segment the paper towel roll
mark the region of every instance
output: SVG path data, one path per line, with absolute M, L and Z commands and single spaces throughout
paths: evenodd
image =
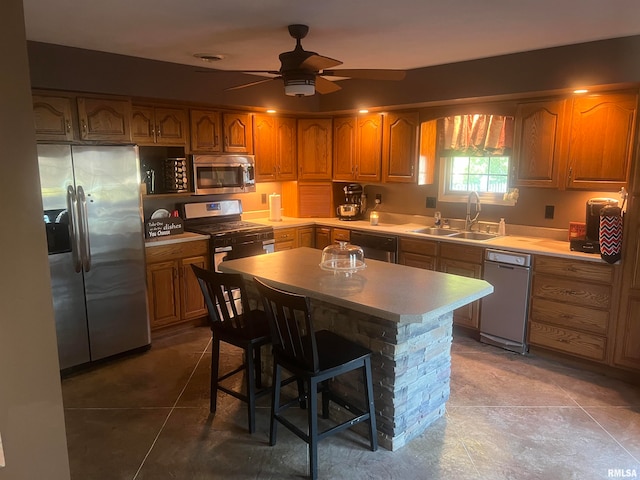
M 270 209 L 269 220 L 272 221 L 282 221 L 281 214 L 281 195 L 274 193 L 269 196 L 269 211 Z

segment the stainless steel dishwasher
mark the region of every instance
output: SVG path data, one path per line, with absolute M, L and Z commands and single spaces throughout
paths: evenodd
M 352 231 L 350 237 L 350 243 L 362 247 L 364 253 L 365 259 L 370 259 L 379 260 L 391 263 L 396 263 L 397 253 L 397 236 L 389 235 L 385 235 L 371 234 L 360 231 Z
M 527 312 L 531 277 L 531 255 L 522 253 L 487 249 L 485 253 L 484 272 L 484 279 L 494 286 L 494 293 L 482 299 L 480 322 L 480 341 L 522 354 L 527 353 L 526 336 Z

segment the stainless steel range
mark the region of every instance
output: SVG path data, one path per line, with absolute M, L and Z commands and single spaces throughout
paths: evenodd
M 184 203 L 180 205 L 181 214 L 184 221 L 185 230 L 210 236 L 211 265 L 217 272 L 219 266 L 222 261 L 274 252 L 274 232 L 272 227 L 244 221 L 241 221 L 242 205 L 240 200 L 220 200 L 206 202 Z

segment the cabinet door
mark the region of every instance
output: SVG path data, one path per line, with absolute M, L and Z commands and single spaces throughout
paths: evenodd
M 399 254 L 399 259 L 398 263 L 403 265 L 430 270 L 436 270 L 437 262 L 437 257 L 428 256 L 411 252 L 402 252 L 402 250 Z
M 315 248 L 319 249 L 323 249 L 332 243 L 331 238 L 331 227 L 315 227 Z
M 513 184 L 517 186 L 528 186 L 558 188 L 559 184 L 560 163 L 562 158 L 562 126 L 566 123 L 565 116 L 566 102 L 562 100 L 520 104 L 517 109 L 515 130 L 514 149 L 514 167 Z
M 215 111 L 191 110 L 190 115 L 191 149 L 195 152 L 209 153 L 222 152 L 222 145 L 221 120 L 220 113 Z
M 419 118 L 418 112 L 405 112 L 403 113 L 391 113 L 386 116 L 384 131 L 382 160 L 383 164 L 383 181 L 388 182 L 413 183 L 416 179 L 415 166 L 418 160 L 418 140 Z
M 350 230 L 346 229 L 338 228 L 333 228 L 331 234 L 331 238 L 332 242 L 342 241 L 349 242 L 350 240 Z
M 298 228 L 297 235 L 297 241 L 298 247 L 308 247 L 313 248 L 315 243 L 315 227 L 302 227 Z
M 186 110 L 179 108 L 171 108 L 164 107 L 155 109 L 155 125 L 156 143 L 163 145 L 177 145 L 181 146 L 186 144 L 187 136 L 187 119 Z
M 297 141 L 296 128 L 296 118 L 279 118 L 276 123 L 276 127 L 277 175 L 277 180 L 297 180 L 297 153 L 296 145 Z
M 118 142 L 131 142 L 130 120 L 131 116 L 131 104 L 128 100 L 107 99 L 95 97 L 79 97 L 77 100 L 80 125 L 80 137 L 84 140 L 104 140 Z
M 274 232 L 275 247 L 275 251 L 279 251 L 292 249 L 297 247 L 297 233 L 296 228 L 289 228 L 285 229 L 276 229 Z
M 481 278 L 481 274 L 482 270 L 481 265 L 464 262 L 456 260 L 452 260 L 447 258 L 440 258 L 439 265 L 439 270 L 442 272 L 473 278 Z M 479 301 L 476 301 L 454 310 L 453 317 L 454 324 L 479 329 Z
M 149 300 L 149 309 L 150 323 L 152 329 L 173 323 L 179 321 L 181 313 L 180 308 L 180 292 L 178 276 L 179 276 L 179 265 L 177 260 L 149 264 L 147 266 L 147 288 Z
M 319 118 L 315 119 L 298 119 L 298 126 L 298 180 L 331 180 L 332 168 L 332 120 L 329 118 Z
M 361 116 L 357 118 L 356 168 L 356 180 L 363 181 L 379 182 L 381 179 L 381 160 L 383 127 L 382 115 L 378 114 L 371 114 L 369 115 Z
M 334 129 L 333 134 L 333 180 L 353 181 L 355 177 L 356 151 L 356 119 L 353 117 L 340 117 L 333 120 Z
M 181 315 L 183 320 L 187 320 L 200 317 L 207 315 L 207 311 L 204 299 L 198 281 L 193 272 L 191 265 L 195 265 L 204 269 L 208 268 L 207 256 L 195 256 L 182 259 L 180 263 L 181 264 L 180 283 L 181 307 Z
M 277 151 L 276 128 L 276 118 L 268 115 L 255 115 L 253 119 L 254 125 L 253 131 L 254 137 L 256 181 L 261 182 L 275 181 L 277 176 Z
M 252 133 L 251 114 L 247 113 L 233 113 L 225 112 L 223 115 L 224 142 L 223 148 L 225 152 L 234 153 L 242 153 L 253 154 L 253 140 Z
M 34 120 L 37 140 L 72 141 L 74 132 L 72 126 L 72 112 L 71 99 L 67 97 L 61 97 L 38 95 L 33 95 L 33 104 Z
M 131 124 L 132 136 L 132 140 L 136 143 L 142 145 L 154 145 L 156 138 L 155 131 L 154 108 L 150 106 L 133 105 L 132 110 Z
M 590 97 L 581 97 L 574 100 L 569 141 L 567 188 L 595 190 L 616 190 L 627 186 L 632 156 L 636 116 L 637 98 L 636 94 L 612 94 Z

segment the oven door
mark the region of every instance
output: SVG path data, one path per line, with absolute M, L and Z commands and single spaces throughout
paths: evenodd
M 227 260 L 242 258 L 274 252 L 275 241 L 272 239 L 256 241 L 254 240 L 243 243 L 237 243 L 232 246 L 216 247 L 214 250 L 213 259 L 213 263 L 215 271 L 220 271 L 219 268 L 220 263 Z

